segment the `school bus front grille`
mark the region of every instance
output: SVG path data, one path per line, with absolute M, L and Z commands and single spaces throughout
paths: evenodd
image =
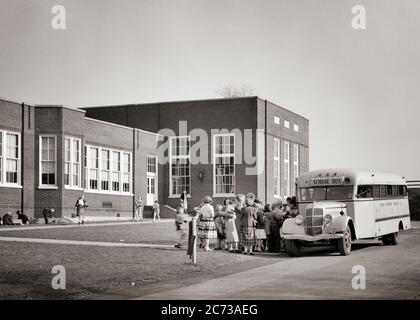
M 306 208 L 305 223 L 305 232 L 309 235 L 315 236 L 316 235 L 322 234 L 323 220 L 323 210 L 318 208 L 312 209 L 313 208 L 308 208 L 307 210 Z

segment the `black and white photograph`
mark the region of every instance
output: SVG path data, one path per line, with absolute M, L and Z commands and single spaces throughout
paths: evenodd
M 416 0 L 320 0 L 88 0 L 0 0 L 0 300 L 117 300 L 160 301 L 153 313 L 158 317 L 209 318 L 213 316 L 243 316 L 265 319 L 262 301 L 295 301 L 420 300 L 420 2 Z

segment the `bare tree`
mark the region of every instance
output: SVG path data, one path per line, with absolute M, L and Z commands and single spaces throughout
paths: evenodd
M 254 95 L 254 89 L 249 86 L 245 84 L 243 84 L 239 87 L 238 87 L 231 85 L 226 85 L 221 88 L 217 93 L 221 96 L 225 98 L 243 97 L 250 96 Z

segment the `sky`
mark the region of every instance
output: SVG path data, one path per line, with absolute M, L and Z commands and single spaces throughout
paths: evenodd
M 60 104 L 73 107 L 197 99 L 219 98 L 220 88 L 226 85 L 238 86 L 245 84 L 253 89 L 255 94 L 308 118 L 310 122 L 310 169 L 343 167 L 396 172 L 411 180 L 420 178 L 420 1 L 414 0 L 340 0 L 118 0 L 41 0 L 0 0 L 0 97 L 36 104 Z M 55 30 L 50 26 L 54 15 L 51 11 L 55 5 L 63 5 L 66 11 L 66 30 Z M 366 9 L 366 30 L 354 30 L 351 23 L 354 16 L 351 8 L 362 4 Z

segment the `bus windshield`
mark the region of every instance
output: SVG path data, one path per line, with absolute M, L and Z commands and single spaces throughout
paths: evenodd
M 353 195 L 353 186 L 333 186 L 329 187 L 318 187 L 300 188 L 300 201 L 311 201 L 332 200 L 337 200 L 352 199 Z

